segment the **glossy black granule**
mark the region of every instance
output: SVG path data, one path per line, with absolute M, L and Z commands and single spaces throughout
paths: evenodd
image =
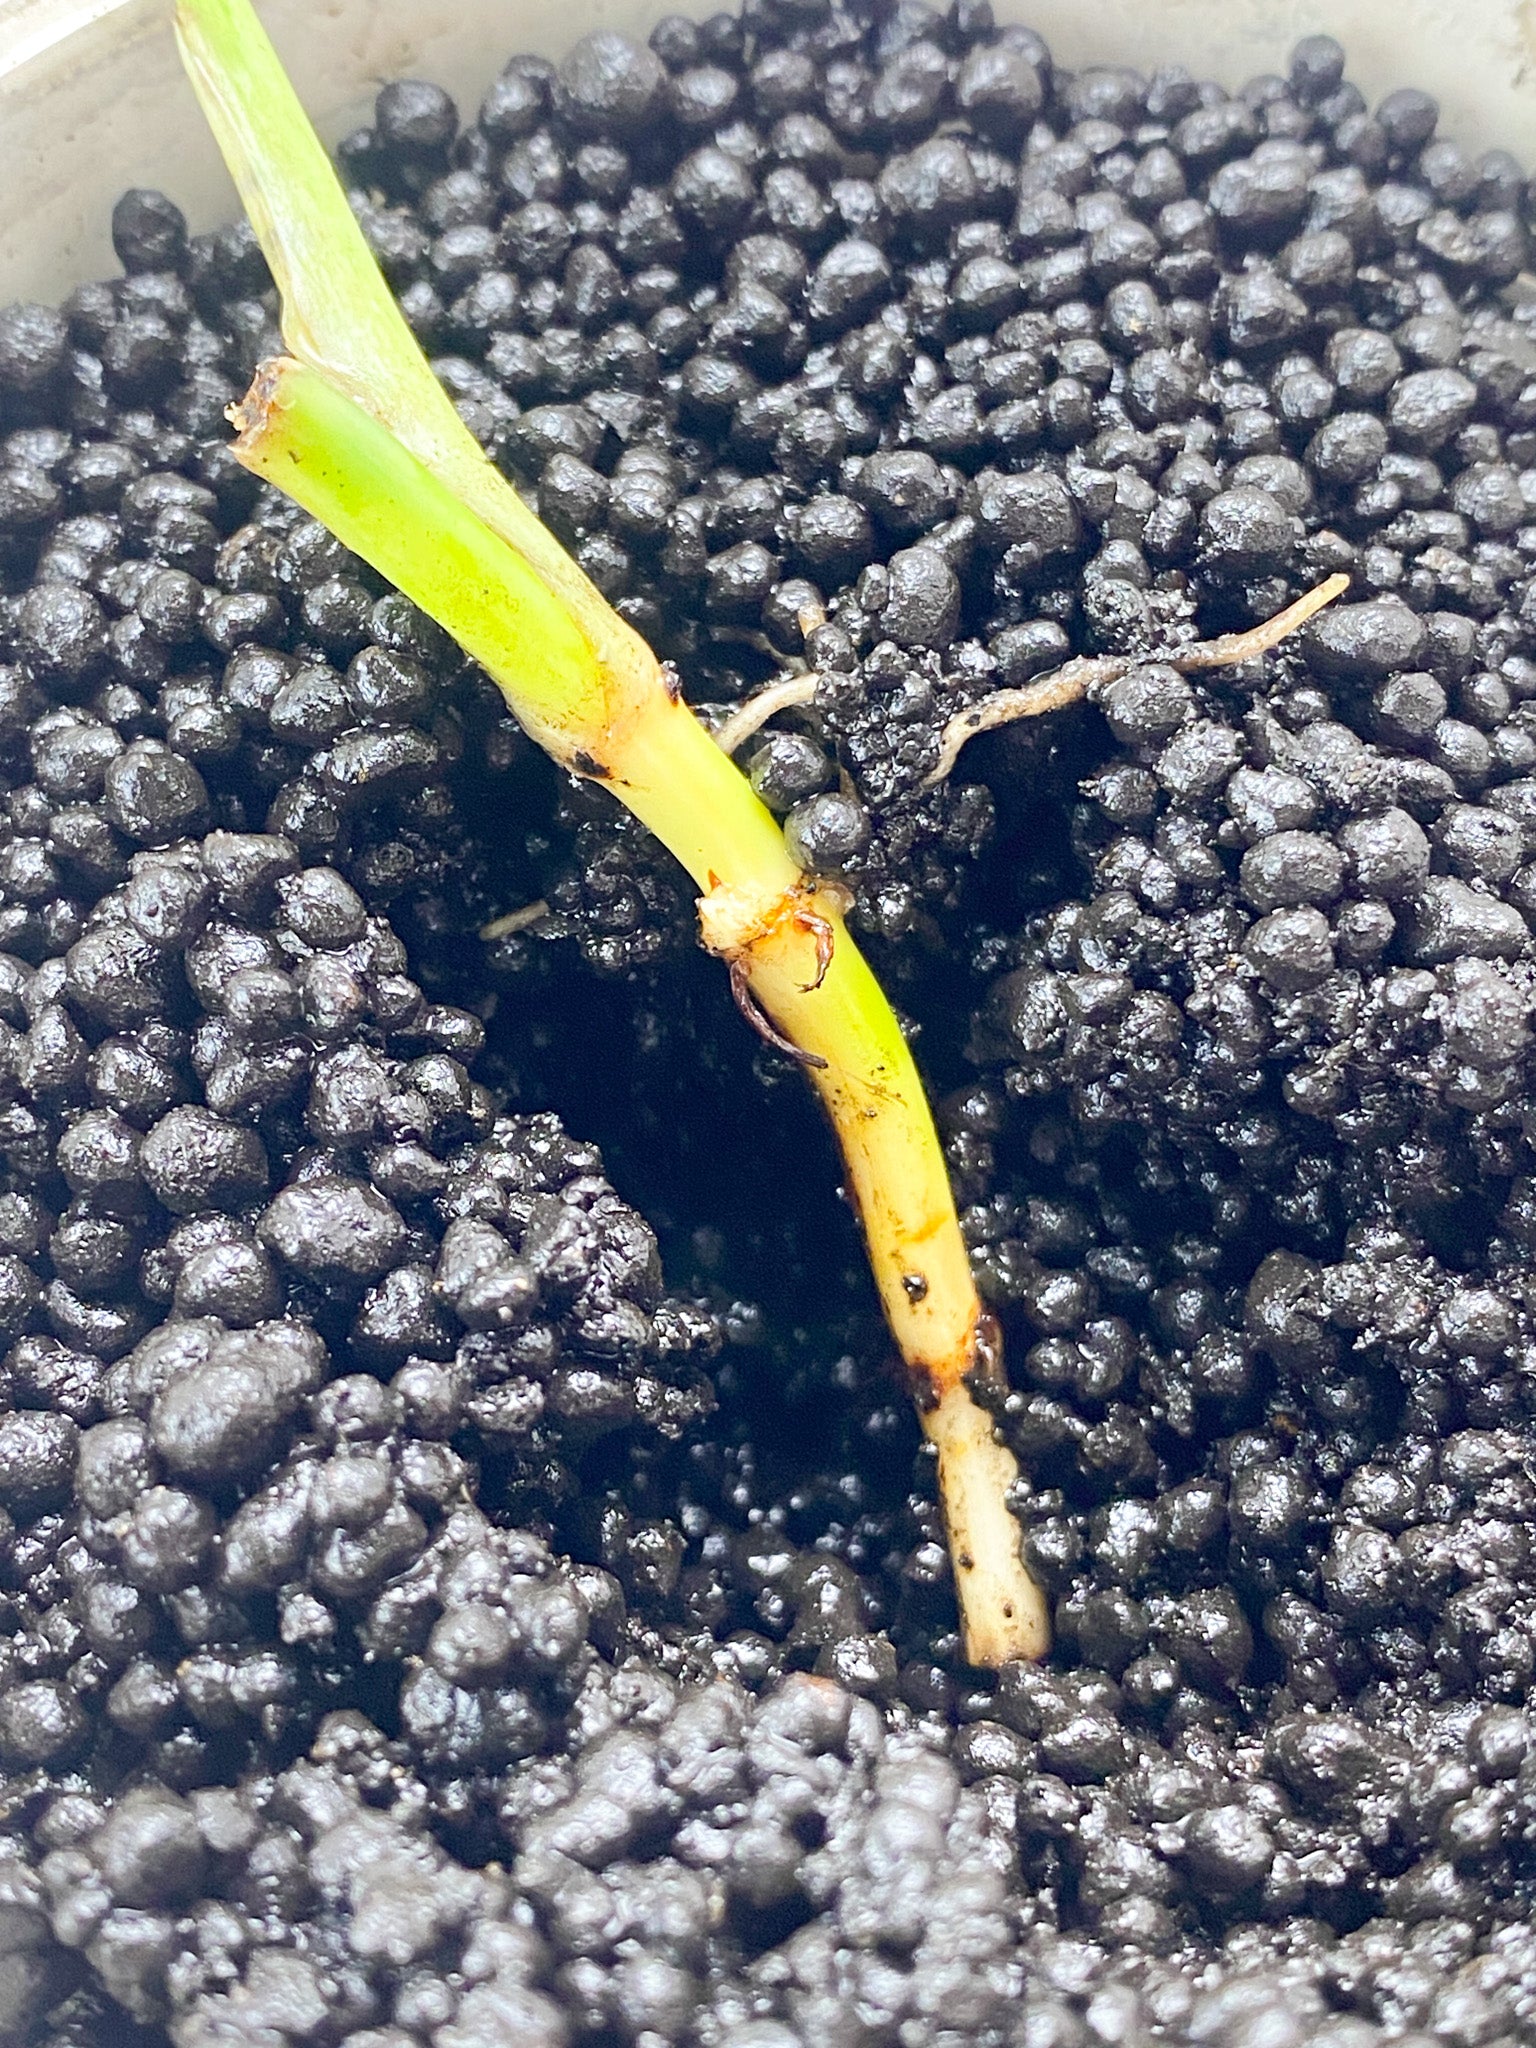
M 1324 35 L 1235 95 L 1179 71 L 1065 70 L 975 0 L 864 13 L 751 0 L 745 12 L 509 63 L 471 124 L 433 84 L 395 82 L 337 154 L 370 242 L 467 422 L 711 718 L 798 662 L 812 693 L 742 754 L 801 857 L 838 876 L 930 1078 L 981 1287 L 1003 1322 L 1014 1388 L 997 1417 L 1033 1484 L 1022 1514 L 1057 1629 L 1045 1668 L 965 1669 L 932 1486 L 804 1082 L 748 1033 L 694 942 L 692 887 L 603 790 L 559 779 L 434 626 L 228 457 L 222 411 L 278 339 L 270 281 L 246 227 L 193 236 L 171 197 L 127 193 L 111 223 L 123 277 L 0 314 L 0 1813 L 0 2038 L 32 2048 L 1119 2048 L 1164 2041 L 1234 2048 L 1507 2048 L 1536 2028 L 1536 1336 L 1532 1009 L 1536 1009 L 1536 329 L 1521 285 L 1533 199 L 1518 163 L 1445 140 L 1421 91 L 1366 106 Z M 1134 657 L 1093 703 L 974 742 L 944 787 L 927 786 L 950 715 L 1086 652 Z M 1181 676 L 1174 648 L 1263 618 L 1340 568 L 1351 592 L 1263 665 Z

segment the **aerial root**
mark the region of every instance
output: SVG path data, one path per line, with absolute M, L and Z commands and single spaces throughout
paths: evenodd
M 1233 665 L 1267 655 L 1349 587 L 1349 576 L 1337 572 L 1263 624 L 1160 655 L 1078 658 L 1027 686 L 1000 691 L 951 718 L 944 728 L 937 764 L 923 782 L 928 789 L 946 780 L 965 744 L 977 734 L 1062 708 L 1082 698 L 1092 686 L 1111 683 L 1132 669 L 1158 662 L 1186 673 L 1208 668 Z
M 801 994 L 811 994 L 821 987 L 834 959 L 836 936 L 831 910 L 840 911 L 846 906 L 835 884 L 818 888 L 807 882 L 778 894 L 728 888 L 711 875 L 711 888 L 698 899 L 701 944 L 728 966 L 732 997 L 743 1017 L 764 1041 L 805 1067 L 825 1069 L 829 1062 L 783 1036 L 767 1017 L 750 989 L 755 949 L 791 934 L 807 937 L 814 943 L 816 967 L 812 980 L 800 984 Z
M 817 968 L 813 981 L 799 985 L 803 994 L 812 994 L 822 987 L 831 966 L 835 950 L 835 933 L 829 919 L 807 910 L 798 920 L 799 928 L 810 933 L 815 940 Z
M 809 1068 L 824 1070 L 829 1064 L 824 1057 L 801 1047 L 778 1030 L 752 996 L 750 985 L 751 968 L 749 959 L 743 954 L 729 960 L 727 964 L 730 989 L 734 1003 L 744 1020 L 764 1042 L 799 1065 Z

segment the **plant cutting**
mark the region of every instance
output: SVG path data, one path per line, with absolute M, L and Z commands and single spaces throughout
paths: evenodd
M 795 865 L 778 826 L 729 757 L 736 746 L 777 711 L 809 701 L 813 681 L 799 676 L 771 686 L 712 737 L 682 700 L 673 675 L 608 603 L 478 446 L 435 377 L 374 262 L 336 176 L 248 0 L 180 0 L 176 26 L 184 61 L 278 285 L 287 356 L 263 363 L 245 400 L 231 411 L 237 459 L 306 509 L 443 626 L 495 681 L 523 729 L 569 774 L 604 784 L 674 855 L 697 884 L 700 943 L 726 966 L 734 1000 L 756 1031 L 806 1070 L 832 1121 L 882 1306 L 936 1460 L 967 1658 L 982 1668 L 1043 1655 L 1050 1641 L 1045 1598 L 1024 1564 L 1007 1496 L 1021 1482 L 1014 1454 L 997 1438 L 989 1406 L 1005 1383 L 998 1326 L 979 1301 L 925 1092 L 898 1020 L 846 926 L 846 890 Z M 1125 657 L 1076 661 L 1023 689 L 1003 691 L 951 718 L 930 782 L 942 780 L 971 736 L 1094 694 L 1135 664 Z M 1335 575 L 1263 626 L 1172 652 L 1184 670 L 1234 664 L 1264 655 L 1347 586 Z
M 797 869 L 778 826 L 731 760 L 689 710 L 656 656 L 611 608 L 479 448 L 420 352 L 352 217 L 342 188 L 248 0 L 183 0 L 176 19 L 183 58 L 278 284 L 287 357 L 262 365 L 247 400 L 233 412 L 238 460 L 288 494 L 441 624 L 495 680 L 525 731 L 571 774 L 601 782 L 665 844 L 698 884 L 700 939 L 726 966 L 737 1003 L 807 1072 L 832 1120 L 883 1308 L 936 1460 L 968 1660 L 984 1668 L 1044 1654 L 1050 1637 L 1044 1597 L 1025 1567 L 1008 1497 L 1020 1474 L 971 1387 L 1003 1374 L 995 1323 L 979 1302 L 926 1095 L 897 1018 L 846 927 L 843 890 Z
M 745 765 L 799 865 L 848 883 L 858 944 L 912 1016 L 979 1293 L 1003 1323 L 1015 1386 L 997 1421 L 1030 1484 L 1012 1495 L 1060 1649 L 992 1675 L 963 1664 L 938 1498 L 847 1237 L 811 1091 L 740 1027 L 721 959 L 690 958 L 699 888 L 624 807 L 526 742 L 482 668 L 295 503 L 233 462 L 222 412 L 282 343 L 251 233 L 182 216 L 185 104 L 114 151 L 110 96 L 142 108 L 130 63 L 105 65 L 91 121 L 50 123 L 49 177 L 139 179 L 111 220 L 121 275 L 83 279 L 60 307 L 0 308 L 0 981 L 3 987 L 0 1495 L 9 1599 L 0 1742 L 15 1939 L 0 1989 L 5 2040 L 390 2042 L 472 2048 L 510 2027 L 533 2048 L 859 2038 L 995 2048 L 1150 2006 L 1171 2047 L 1260 2024 L 1374 2042 L 1407 2025 L 1518 2034 L 1536 1959 L 1528 1906 L 1534 1576 L 1518 1541 L 1531 1473 L 1533 723 L 1530 330 L 1498 280 L 1525 235 L 1520 168 L 1431 137 L 1425 94 L 1362 111 L 1322 37 L 1245 87 L 1133 72 L 1121 38 L 1085 73 L 987 11 L 755 4 L 738 17 L 644 19 L 443 87 L 394 77 L 336 157 L 352 208 L 462 417 Z M 1212 676 L 1196 634 L 1252 624 L 1347 567 L 1357 594 L 1270 657 Z M 855 223 L 887 260 L 880 298 L 828 303 Z M 1380 1817 L 1429 1782 L 1451 1788 L 1427 1833 Z M 282 48 L 311 100 L 319 22 Z M 1380 1968 L 1340 2022 L 1340 1958 Z M 426 69 L 409 19 L 382 70 Z M 46 216 L 23 159 L 13 213 Z

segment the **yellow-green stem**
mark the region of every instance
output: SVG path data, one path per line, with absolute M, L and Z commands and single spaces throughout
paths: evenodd
M 284 340 L 292 356 L 311 365 L 382 423 L 496 533 L 506 539 L 568 604 L 603 667 L 619 682 L 651 665 L 648 650 L 485 456 L 427 363 L 362 235 L 338 178 L 249 0 L 178 0 L 174 22 L 181 56 L 280 291 Z
M 522 723 L 538 737 L 556 732 L 555 752 L 605 784 L 664 842 L 700 885 L 704 942 L 739 968 L 754 1001 L 802 1057 L 834 1123 L 886 1316 L 910 1374 L 925 1428 L 936 1447 L 968 1655 L 978 1665 L 1043 1654 L 1049 1636 L 1043 1600 L 1021 1562 L 1018 1528 L 1004 1504 L 1018 1469 L 964 1384 L 972 1370 L 996 1370 L 988 1323 L 978 1303 L 940 1149 L 920 1080 L 896 1018 L 843 922 L 840 891 L 811 884 L 793 864 L 777 825 L 734 766 L 665 683 L 657 663 L 617 694 L 580 628 L 519 554 L 371 416 L 314 370 L 288 359 L 265 365 L 237 418 L 239 460 L 293 497 L 443 625 L 499 683 Z
M 777 827 L 725 756 L 666 689 L 655 659 L 485 457 L 425 361 L 370 253 L 343 191 L 248 0 L 178 0 L 177 31 L 185 63 L 280 289 L 284 337 L 295 361 L 268 368 L 247 404 L 241 458 L 310 510 L 437 618 L 497 678 L 524 728 L 568 769 L 601 776 L 700 881 L 702 935 L 810 1068 L 839 1136 L 883 1303 L 935 1445 L 969 1657 L 984 1665 L 1045 1651 L 1044 1604 L 1020 1561 L 1019 1533 L 1004 1504 L 1017 1467 L 964 1386 L 967 1373 L 994 1362 L 922 1088 L 892 1012 L 842 924 L 839 893 L 809 884 L 790 860 Z

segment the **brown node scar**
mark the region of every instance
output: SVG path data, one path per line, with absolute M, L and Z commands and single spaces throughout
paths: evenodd
M 921 1415 L 932 1414 L 939 1406 L 944 1392 L 937 1375 L 929 1365 L 921 1362 L 906 1362 L 904 1368 L 909 1396 Z
M 1001 691 L 951 718 L 943 730 L 938 760 L 922 787 L 931 788 L 945 781 L 967 741 L 978 734 L 1063 707 L 1082 698 L 1091 687 L 1108 685 L 1136 667 L 1159 661 L 1184 672 L 1241 663 L 1267 654 L 1348 588 L 1349 576 L 1338 572 L 1261 625 L 1167 653 L 1078 659 L 1026 686 Z
M 1001 1327 L 995 1315 L 984 1309 L 977 1316 L 973 1340 L 973 1353 L 968 1374 L 980 1384 L 1000 1387 L 1007 1391 L 1004 1371 Z

